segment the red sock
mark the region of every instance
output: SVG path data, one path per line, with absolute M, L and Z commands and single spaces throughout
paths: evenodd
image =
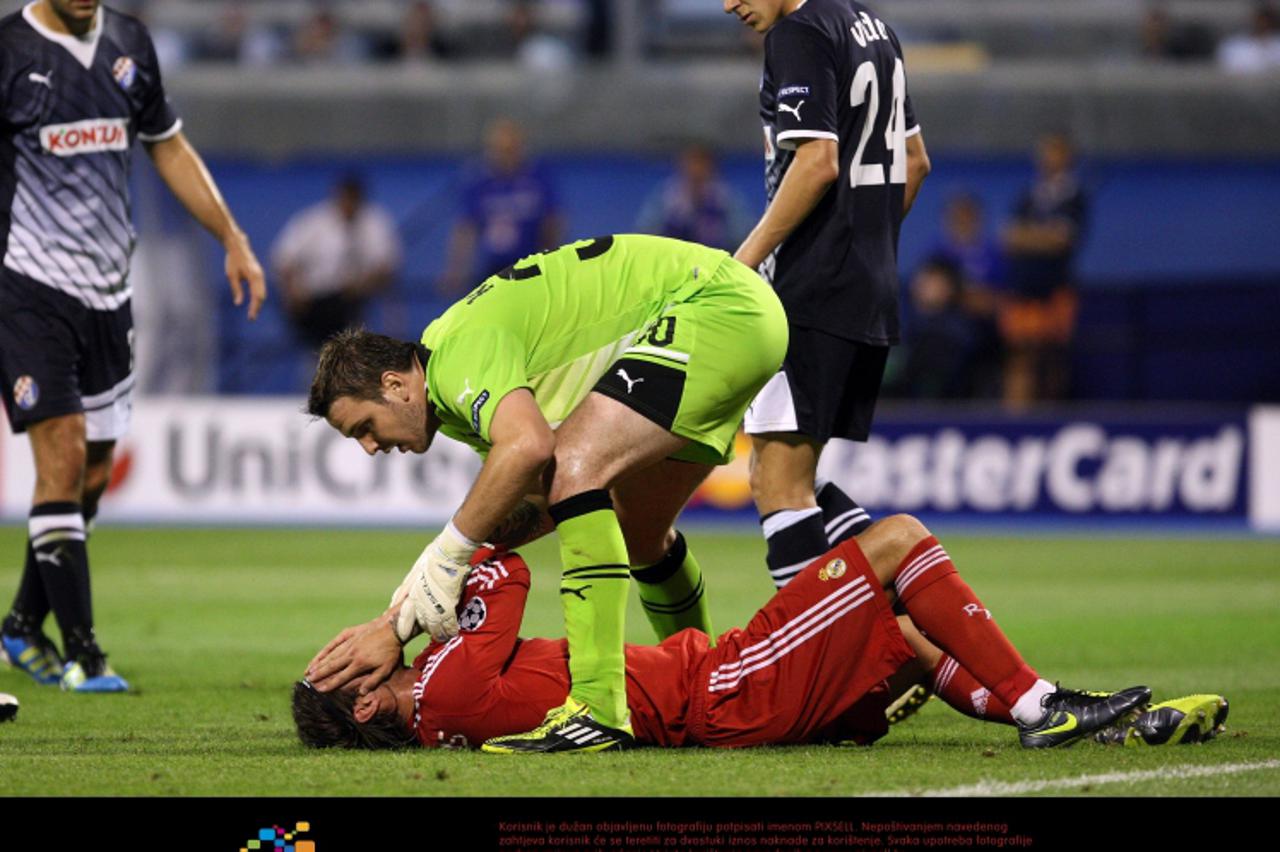
M 1014 725 L 1009 705 L 993 694 L 951 657 L 943 654 L 932 674 L 932 686 L 934 693 L 954 709 L 963 714 L 980 720 Z
M 1037 675 L 1024 661 L 993 620 L 990 613 L 956 571 L 949 557 L 935 537 L 929 535 L 913 548 L 895 572 L 894 583 L 899 599 L 916 625 L 936 644 L 945 650 L 993 694 L 1010 707 L 1037 681 Z

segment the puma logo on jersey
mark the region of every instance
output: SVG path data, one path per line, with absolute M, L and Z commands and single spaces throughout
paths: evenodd
M 615 374 L 627 383 L 627 393 L 631 394 L 634 385 L 644 381 L 643 377 L 632 380 L 624 369 L 618 369 Z
M 464 390 L 456 399 L 456 405 L 463 405 L 466 399 L 474 394 L 476 392 L 470 386 L 468 377 L 464 381 Z
M 991 620 L 992 616 L 989 610 L 978 604 L 971 604 L 973 603 L 964 605 L 963 610 L 970 618 L 980 613 L 985 613 L 987 620 Z
M 783 104 L 779 104 L 778 108 L 780 112 L 784 111 L 793 113 L 797 121 L 801 121 L 800 109 L 805 102 L 805 100 L 801 100 L 794 106 Z
M 35 83 L 41 84 L 52 90 L 52 84 L 51 79 L 53 74 L 53 70 L 51 70 L 46 74 L 42 74 L 35 72 L 28 73 L 28 80 Z

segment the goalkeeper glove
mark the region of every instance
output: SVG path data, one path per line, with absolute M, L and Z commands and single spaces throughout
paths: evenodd
M 461 533 L 451 521 L 423 552 L 398 588 L 392 600 L 392 607 L 403 596 L 394 626 L 397 637 L 404 643 L 419 632 L 426 631 L 434 641 L 445 641 L 458 633 L 456 608 L 462 596 L 469 570 L 470 557 L 480 545 Z

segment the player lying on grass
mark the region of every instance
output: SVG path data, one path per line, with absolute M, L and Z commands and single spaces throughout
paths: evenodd
M 809 564 L 742 629 L 725 632 L 713 647 L 706 633 L 687 628 L 656 646 L 626 646 L 627 695 L 636 737 L 621 744 L 740 746 L 846 741 L 869 743 L 886 733 L 885 704 L 919 676 L 915 654 L 893 613 L 894 600 L 901 602 L 911 620 L 955 661 L 956 669 L 988 692 L 984 718 L 1016 724 L 1024 747 L 1063 746 L 1124 720 L 1147 705 L 1151 690 L 1137 686 L 1113 694 L 1077 692 L 1054 687 L 1027 665 L 956 570 L 945 550 L 916 518 L 899 514 L 883 520 Z M 445 642 L 433 642 L 413 662 L 363 696 L 350 689 L 322 693 L 305 680 L 294 687 L 293 711 L 303 743 L 318 747 L 467 746 L 481 744 L 490 752 L 520 751 L 525 738 L 545 739 L 538 720 L 562 704 L 570 684 L 565 640 L 517 638 L 529 584 L 529 569 L 516 554 L 491 555 L 472 569 L 459 611 L 460 634 Z M 565 751 L 579 751 L 593 739 L 596 722 L 585 712 L 557 732 Z M 389 652 L 401 649 L 387 624 Z
M 418 344 L 352 329 L 330 339 L 321 350 L 307 409 L 370 452 L 427 452 L 437 432 L 472 445 L 485 459 L 471 489 L 445 529 L 425 550 L 394 594 L 387 615 L 404 643 L 421 631 L 442 642 L 459 632 L 455 616 L 472 553 L 530 492 L 544 498 L 561 547 L 563 608 L 573 686 L 559 713 L 565 727 L 584 705 L 598 724 L 598 736 L 630 741 L 623 641 L 626 603 L 633 576 L 649 617 L 677 629 L 695 627 L 711 633 L 700 566 L 673 525 L 689 497 L 713 468 L 732 459 L 733 441 L 749 401 L 777 370 L 787 348 L 787 320 L 777 296 L 756 273 L 721 251 L 680 241 L 637 234 L 589 239 L 525 258 L 489 278 L 426 327 Z M 356 678 L 379 682 L 400 657 L 385 658 L 386 669 L 364 665 L 384 626 L 345 631 L 314 660 L 310 671 L 322 692 Z M 554 725 L 544 729 L 543 745 L 556 742 Z

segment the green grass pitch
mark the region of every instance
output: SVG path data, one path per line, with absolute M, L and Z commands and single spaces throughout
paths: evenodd
M 137 688 L 130 696 L 74 696 L 36 685 L 19 672 L 0 670 L 0 691 L 15 693 L 23 703 L 17 722 L 0 726 L 0 773 L 7 795 L 311 796 L 316 795 L 490 795 L 515 789 L 532 796 L 591 795 L 847 796 L 874 793 L 1023 793 L 1053 795 L 1280 795 L 1280 541 L 1236 539 L 943 536 L 960 569 L 1026 657 L 1045 676 L 1079 688 L 1114 688 L 1145 682 L 1162 698 L 1200 691 L 1225 693 L 1232 707 L 1226 735 L 1206 745 L 1144 750 L 1105 749 L 1086 742 L 1061 751 L 1024 752 L 1011 729 L 962 718 L 936 700 L 872 748 L 801 747 L 742 750 L 643 750 L 624 754 L 523 759 L 460 752 L 342 753 L 306 751 L 294 737 L 287 704 L 290 686 L 314 651 L 337 630 L 379 610 L 430 535 L 398 531 L 105 529 L 95 534 L 93 579 L 99 635 L 114 664 Z M 755 533 L 694 530 L 688 537 L 703 563 L 719 630 L 743 623 L 771 592 Z M 524 550 L 535 575 L 524 635 L 559 635 L 555 545 L 546 540 Z M 16 585 L 24 529 L 0 528 L 0 592 L 6 604 Z M 629 627 L 630 641 L 650 641 L 647 624 L 633 598 Z

